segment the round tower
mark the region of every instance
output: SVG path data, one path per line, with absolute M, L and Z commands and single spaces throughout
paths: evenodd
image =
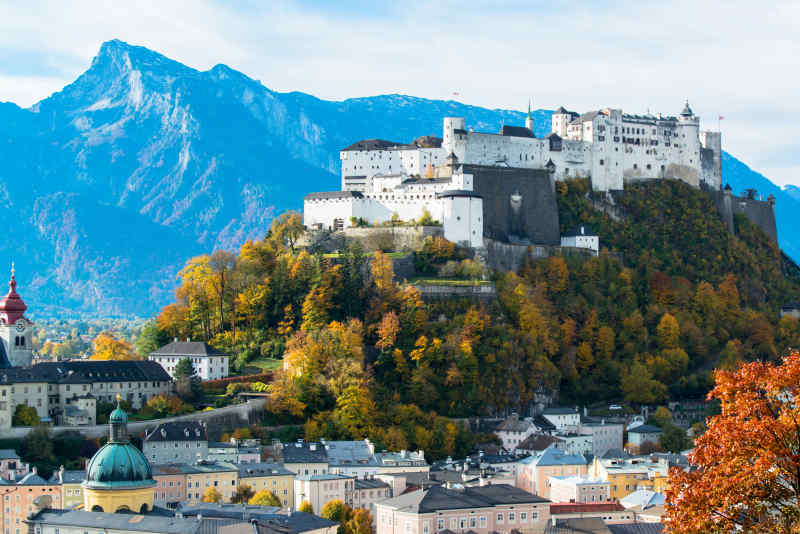
M 533 133 L 534 131 L 534 124 L 531 112 L 531 104 L 530 99 L 528 105 L 528 110 L 525 122 L 525 127 Z
M 700 159 L 699 119 L 692 111 L 687 100 L 683 109 L 678 118 L 678 122 L 679 130 L 681 135 L 680 142 L 682 146 L 681 161 L 682 164 L 691 168 L 697 169 L 697 177 L 699 182 L 700 168 L 701 168 Z M 691 184 L 695 186 L 700 184 Z

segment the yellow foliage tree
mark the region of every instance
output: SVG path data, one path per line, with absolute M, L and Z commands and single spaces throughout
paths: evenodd
M 313 507 L 309 501 L 305 500 L 303 501 L 302 501 L 298 508 L 298 511 L 301 512 L 312 514 L 314 513 L 313 508 Z
M 208 503 L 218 503 L 222 502 L 223 498 L 222 494 L 213 486 L 209 486 L 203 494 L 202 501 Z
M 264 506 L 275 506 L 280 507 L 281 503 L 280 499 L 273 493 L 266 489 L 257 492 L 247 503 L 251 505 Z
M 103 332 L 96 337 L 93 342 L 94 351 L 90 358 L 93 360 L 110 360 L 123 361 L 139 359 L 131 344 L 126 341 L 117 339 L 111 332 Z

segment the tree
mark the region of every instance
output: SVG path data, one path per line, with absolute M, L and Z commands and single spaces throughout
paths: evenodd
M 274 506 L 281 507 L 281 502 L 277 496 L 272 492 L 266 489 L 259 491 L 253 495 L 247 503 L 251 505 L 266 506 Z
M 110 360 L 123 361 L 139 359 L 131 344 L 126 341 L 117 339 L 112 332 L 102 332 L 96 336 L 93 342 L 94 350 L 90 358 L 93 360 Z
M 253 498 L 255 494 L 251 486 L 244 484 L 240 484 L 233 493 L 231 497 L 231 503 L 249 503 Z
M 175 378 L 177 379 L 194 376 L 195 372 L 191 358 L 187 357 L 180 360 L 176 365 L 174 373 Z
M 305 500 L 303 501 L 302 501 L 298 508 L 298 511 L 307 513 L 312 514 L 314 513 L 313 508 L 313 507 L 309 501 Z
M 48 463 L 54 461 L 54 449 L 53 440 L 49 428 L 45 426 L 37 426 L 28 433 L 22 442 L 21 450 L 21 454 L 24 460 L 31 462 L 43 462 Z
M 334 499 L 325 503 L 321 511 L 320 515 L 325 518 L 338 523 L 341 523 L 346 520 L 347 511 L 347 507 L 341 499 Z
M 679 453 L 685 450 L 691 446 L 691 441 L 684 430 L 672 423 L 666 423 L 663 427 L 663 432 L 659 439 L 659 443 L 664 450 L 674 453 Z
M 688 460 L 697 468 L 687 472 L 673 467 L 670 474 L 664 530 L 670 534 L 697 534 L 710 532 L 795 533 L 800 529 L 800 510 L 797 506 L 800 489 L 800 405 L 794 401 L 800 394 L 800 354 L 794 351 L 778 364 L 755 362 L 746 364 L 733 371 L 718 370 L 714 373 L 715 385 L 708 398 L 720 401 L 721 413 L 707 419 L 707 431 L 697 439 Z
M 35 408 L 22 404 L 16 406 L 12 419 L 12 426 L 35 426 L 40 423 L 40 419 Z
M 672 349 L 677 347 L 680 334 L 679 324 L 673 315 L 665 312 L 657 327 L 657 332 L 659 344 L 663 349 Z
M 653 413 L 651 417 L 653 424 L 663 429 L 666 425 L 672 423 L 672 416 L 671 412 L 667 408 L 663 406 L 659 406 Z
M 372 525 L 374 521 L 368 510 L 364 509 L 358 509 L 353 511 L 351 518 L 347 522 L 345 526 L 345 534 L 373 534 L 373 530 Z
M 162 346 L 167 344 L 170 340 L 169 334 L 165 331 L 160 329 L 156 320 L 149 320 L 142 328 L 135 342 L 136 351 L 140 357 L 144 358 Z
M 652 378 L 652 375 L 645 365 L 637 362 L 632 365 L 630 371 L 622 378 L 621 385 L 622 390 L 625 395 L 625 399 L 631 402 L 639 404 L 652 404 L 660 402 L 666 398 L 667 390 L 665 385 Z
M 223 497 L 221 493 L 214 486 L 210 486 L 204 493 L 202 498 L 202 502 L 211 503 L 218 503 L 222 502 Z

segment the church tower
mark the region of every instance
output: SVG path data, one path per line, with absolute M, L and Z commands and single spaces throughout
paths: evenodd
M 15 278 L 15 270 L 12 263 L 11 275 L 8 294 L 0 302 L 0 367 L 27 367 L 31 365 L 33 356 L 32 349 L 32 343 L 33 323 L 24 316 L 27 306 L 16 291 L 17 285 Z
M 526 117 L 525 126 L 528 129 L 533 133 L 534 127 L 533 119 L 531 113 L 531 103 L 529 99 L 528 108 L 528 112 Z

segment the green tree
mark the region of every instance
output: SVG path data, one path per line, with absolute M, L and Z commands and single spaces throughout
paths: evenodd
M 645 365 L 638 363 L 634 363 L 631 368 L 628 374 L 624 376 L 621 382 L 621 387 L 626 400 L 638 404 L 652 404 L 661 402 L 666 398 L 667 390 L 665 385 L 653 379 L 652 375 Z
M 686 432 L 678 426 L 668 422 L 663 428 L 663 432 L 659 439 L 661 445 L 664 450 L 674 453 L 679 453 L 684 450 L 688 449 L 691 445 L 691 441 L 686 434 Z
M 281 506 L 281 502 L 277 496 L 272 492 L 266 489 L 264 489 L 259 491 L 252 496 L 248 502 L 248 504 L 252 505 L 265 506 L 274 506 L 279 507 Z
M 54 446 L 52 437 L 49 428 L 42 426 L 38 426 L 31 430 L 22 441 L 21 452 L 22 456 L 26 461 L 39 463 L 37 462 L 49 463 L 54 461 Z
M 135 342 L 135 348 L 140 357 L 144 358 L 157 349 L 169 343 L 170 339 L 169 334 L 159 328 L 156 320 L 149 320 L 142 328 Z
M 233 493 L 231 497 L 231 503 L 248 503 L 254 497 L 255 493 L 251 486 L 244 484 L 240 484 Z
M 667 424 L 672 424 L 672 414 L 667 408 L 663 406 L 659 406 L 653 413 L 651 417 L 652 423 L 664 429 Z
M 35 408 L 22 404 L 16 406 L 12 419 L 12 426 L 35 426 L 40 423 L 40 419 Z
M 180 360 L 176 365 L 174 373 L 175 378 L 178 379 L 195 375 L 195 370 L 191 358 L 187 357 Z

